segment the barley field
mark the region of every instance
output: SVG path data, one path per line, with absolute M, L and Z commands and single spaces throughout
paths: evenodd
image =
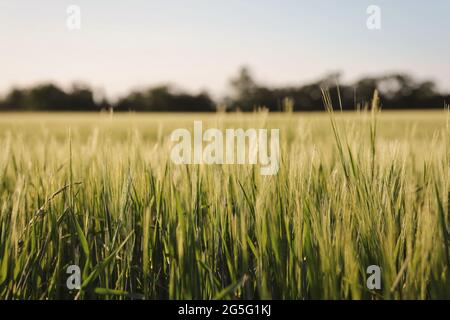
M 78 113 L 0 114 L 0 299 L 450 299 L 450 132 L 448 111 L 387 112 L 375 111 L 271 114 L 266 112 L 214 114 L 86 114 Z M 192 128 L 193 120 L 202 120 L 205 126 L 220 128 L 280 128 L 281 160 L 278 175 L 261 176 L 257 165 L 175 165 L 170 160 L 170 132 L 176 128 Z M 371 264 L 381 267 L 382 289 L 373 291 L 366 287 L 367 269 Z M 66 284 L 70 264 L 81 268 L 81 288 L 70 290 Z

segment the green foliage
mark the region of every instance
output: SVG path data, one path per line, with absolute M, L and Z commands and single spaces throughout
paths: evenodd
M 11 115 L 0 119 L 0 288 L 1 299 L 177 299 L 181 298 L 230 299 L 425 299 L 450 298 L 449 258 L 450 131 L 443 112 L 404 114 L 373 111 L 348 114 L 332 111 L 329 96 L 324 96 L 329 115 L 255 114 L 205 114 L 172 116 L 92 115 Z M 280 170 L 276 176 L 259 176 L 257 167 L 244 165 L 176 166 L 169 161 L 170 147 L 167 135 L 175 127 L 191 127 L 193 119 L 202 118 L 207 125 L 221 128 L 240 127 L 277 127 L 281 129 L 282 157 Z M 374 263 L 382 268 L 382 291 L 366 290 L 366 268 Z M 81 289 L 70 291 L 66 288 L 67 266 L 77 264 L 83 272 Z

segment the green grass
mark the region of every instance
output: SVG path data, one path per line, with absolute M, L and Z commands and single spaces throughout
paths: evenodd
M 0 114 L 0 299 L 121 299 L 136 298 L 159 299 L 199 298 L 248 299 L 425 299 L 450 298 L 450 204 L 450 132 L 448 111 L 435 112 L 409 112 L 302 114 L 163 114 Z M 276 176 L 259 176 L 259 167 L 236 165 L 175 166 L 170 161 L 169 133 L 176 127 L 192 128 L 193 120 L 203 120 L 206 126 L 223 128 L 234 127 L 280 127 L 282 166 Z M 366 268 L 373 263 L 382 267 L 382 289 L 373 291 L 366 289 Z M 66 267 L 78 264 L 82 272 L 82 289 L 69 291 L 66 287 Z

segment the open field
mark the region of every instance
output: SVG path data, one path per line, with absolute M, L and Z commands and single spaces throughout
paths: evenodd
M 283 114 L 254 113 L 208 114 L 0 114 L 0 299 L 176 298 L 373 299 L 425 299 L 450 298 L 450 132 L 448 111 L 418 112 L 383 112 L 377 115 L 370 112 L 335 114 L 319 113 Z M 276 176 L 261 176 L 256 165 L 174 165 L 170 160 L 169 133 L 176 128 L 192 128 L 194 120 L 203 120 L 205 125 L 220 128 L 280 128 L 281 166 Z M 366 289 L 366 268 L 371 265 L 381 266 L 382 290 Z M 81 290 L 69 290 L 66 286 L 68 265 L 81 266 Z

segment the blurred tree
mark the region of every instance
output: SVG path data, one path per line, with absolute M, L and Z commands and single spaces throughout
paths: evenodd
M 26 92 L 23 91 L 17 88 L 13 88 L 0 103 L 0 110 L 18 110 L 16 111 L 24 110 L 27 104 L 27 100 L 26 102 L 27 97 Z
M 96 104 L 93 97 L 93 93 L 87 86 L 75 85 L 73 86 L 71 91 L 67 92 L 53 84 L 49 83 L 41 84 L 28 89 L 22 89 L 14 88 L 0 103 L 0 110 L 19 111 L 93 111 L 100 110 L 102 106 L 101 104 Z
M 203 92 L 197 95 L 192 95 L 185 93 L 179 92 L 167 85 L 152 88 L 142 91 L 134 91 L 127 96 L 119 100 L 115 108 L 116 111 L 143 111 L 176 112 L 208 112 L 215 111 L 215 106 L 208 94 Z
M 67 99 L 66 104 L 69 109 L 75 111 L 89 111 L 100 110 L 102 107 L 102 105 L 97 105 L 94 100 L 94 96 L 93 91 L 84 85 L 73 85 L 71 92 L 67 95 Z
M 382 109 L 419 109 L 442 108 L 445 102 L 450 103 L 450 94 L 440 94 L 432 81 L 419 82 L 409 75 L 400 73 L 389 74 L 376 77 L 364 77 L 351 84 L 339 84 L 340 73 L 330 73 L 319 79 L 301 86 L 296 86 L 272 88 L 258 84 L 254 79 L 249 67 L 240 67 L 237 75 L 231 79 L 230 83 L 232 91 L 230 96 L 226 97 L 222 103 L 222 109 L 251 111 L 260 107 L 265 107 L 272 111 L 283 111 L 283 103 L 287 97 L 296 111 L 309 111 L 324 110 L 321 89 L 329 90 L 332 98 L 333 105 L 336 109 L 351 110 L 361 106 L 371 100 L 374 90 L 379 90 Z M 79 84 L 73 85 L 68 92 L 51 83 L 44 83 L 26 89 L 14 88 L 0 100 L 0 110 L 9 111 L 97 111 L 104 110 L 127 111 L 188 112 L 208 112 L 216 110 L 216 105 L 207 93 L 191 94 L 178 90 L 172 86 L 165 85 L 134 91 L 121 98 L 114 104 L 108 101 L 98 90 L 94 91 L 86 85 Z
M 252 75 L 248 67 L 244 66 L 239 69 L 238 75 L 230 80 L 230 85 L 232 89 L 232 93 L 233 95 L 230 100 L 233 104 L 230 108 L 238 108 L 245 111 L 249 111 L 253 109 L 258 102 L 261 103 L 261 95 L 267 94 L 268 92 L 263 90 L 259 90 L 261 92 L 257 92 L 259 89 L 257 85 L 253 79 Z
M 226 98 L 225 100 L 230 110 L 240 109 L 246 111 L 250 111 L 261 106 L 265 106 L 272 111 L 280 111 L 282 107 L 282 102 L 284 98 L 292 99 L 295 111 L 310 111 L 323 110 L 323 106 L 321 89 L 328 90 L 331 94 L 333 106 L 338 110 L 342 104 L 342 110 L 353 110 L 359 107 L 366 107 L 376 89 L 380 92 L 380 98 L 384 109 L 424 108 L 425 109 L 442 107 L 448 96 L 439 94 L 432 81 L 417 82 L 410 76 L 406 74 L 390 74 L 377 77 L 364 77 L 349 85 L 338 84 L 341 74 L 337 72 L 328 74 L 316 81 L 297 87 L 268 88 L 261 86 L 254 81 L 248 68 L 242 67 L 236 77 L 230 81 L 233 89 L 232 96 Z
M 27 109 L 32 110 L 63 110 L 63 108 L 70 108 L 66 104 L 68 98 L 66 93 L 62 90 L 56 86 L 52 84 L 43 84 L 35 87 L 30 90 L 27 97 L 28 104 L 27 105 Z

